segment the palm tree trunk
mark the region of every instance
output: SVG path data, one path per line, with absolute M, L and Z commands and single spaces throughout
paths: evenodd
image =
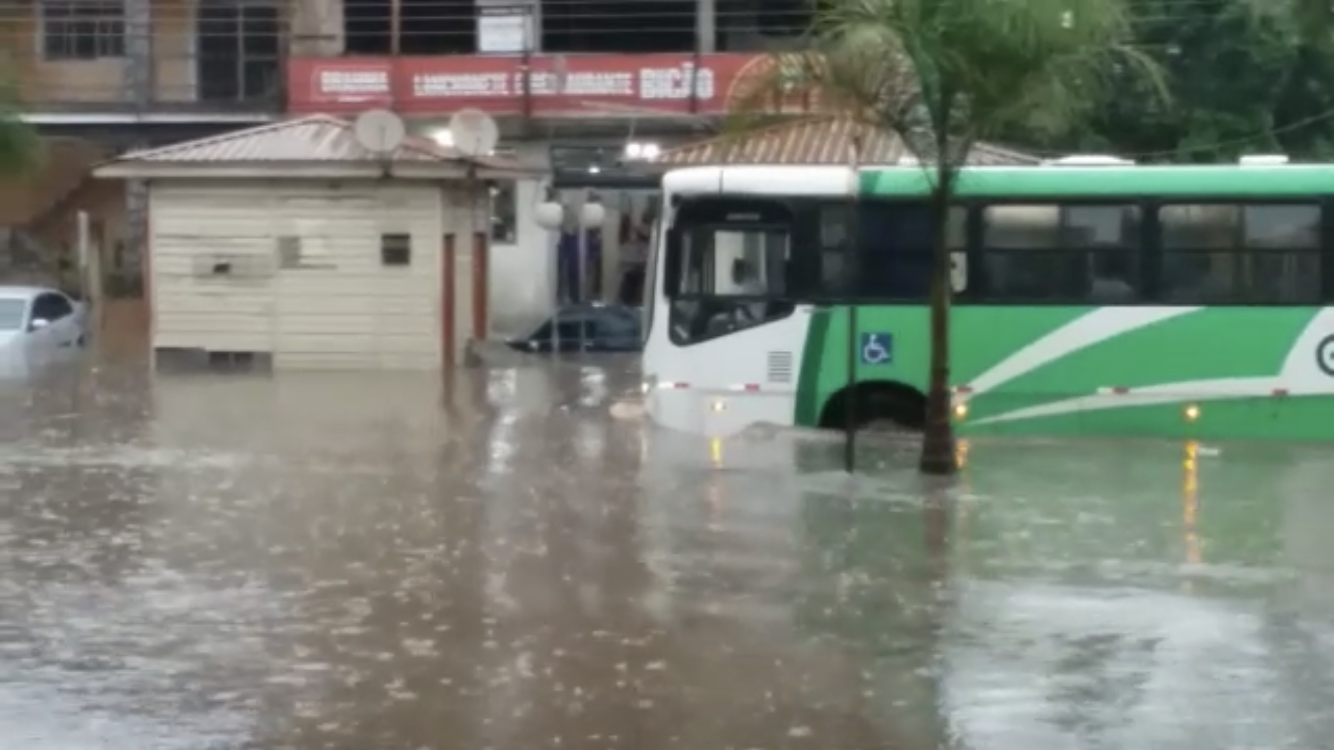
M 942 156 L 933 193 L 934 243 L 931 274 L 930 316 L 930 339 L 931 345 L 929 378 L 926 399 L 926 416 L 919 470 L 929 475 L 952 475 L 958 470 L 955 454 L 955 442 L 951 417 L 950 374 L 950 305 L 951 289 L 950 268 L 951 264 L 948 232 L 950 183 L 954 173 Z

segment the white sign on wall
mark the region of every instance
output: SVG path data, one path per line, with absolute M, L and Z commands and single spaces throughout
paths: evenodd
M 532 5 L 512 0 L 477 0 L 477 36 L 478 52 L 485 54 L 516 54 L 533 50 L 535 29 Z

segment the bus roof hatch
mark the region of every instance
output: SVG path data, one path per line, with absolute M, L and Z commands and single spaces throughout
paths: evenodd
M 1125 159 L 1110 155 L 1089 154 L 1085 155 L 1080 154 L 1044 160 L 1042 166 L 1130 166 L 1135 164 L 1134 160 Z

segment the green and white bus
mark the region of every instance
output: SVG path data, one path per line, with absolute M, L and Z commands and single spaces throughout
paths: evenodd
M 1222 166 L 1152 166 L 1123 163 L 967 168 L 960 173 L 947 239 L 953 257 L 952 368 L 954 412 L 960 434 L 1151 436 L 1202 439 L 1334 440 L 1334 306 L 1334 186 L 1334 165 L 1292 165 L 1267 159 Z M 933 232 L 928 199 L 932 177 L 921 168 L 769 167 L 682 168 L 664 176 L 664 211 L 647 285 L 644 385 L 648 413 L 660 425 L 692 433 L 726 437 L 758 423 L 841 428 L 850 419 L 863 424 L 888 420 L 910 428 L 922 425 L 929 352 L 927 295 Z

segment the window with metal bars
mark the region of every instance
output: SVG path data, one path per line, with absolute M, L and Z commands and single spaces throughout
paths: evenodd
M 91 60 L 125 56 L 125 43 L 126 27 L 123 0 L 41 0 L 42 48 L 44 57 L 49 60 Z

